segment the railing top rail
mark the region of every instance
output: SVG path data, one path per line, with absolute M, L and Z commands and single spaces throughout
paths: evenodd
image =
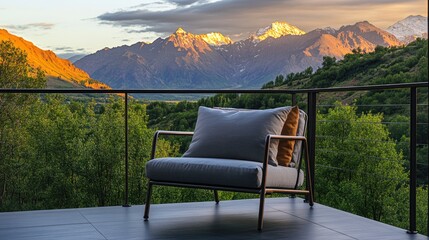
M 289 94 L 304 93 L 317 92 L 315 93 L 330 92 L 361 91 L 371 91 L 395 89 L 428 87 L 429 86 L 428 82 L 415 82 L 413 83 L 404 83 L 390 84 L 374 85 L 356 86 L 340 87 L 322 88 L 300 89 L 96 89 L 27 89 L 10 89 L 0 88 L 0 93 L 107 93 L 118 94 L 122 93 L 133 94 L 207 94 L 230 93 L 285 93 Z

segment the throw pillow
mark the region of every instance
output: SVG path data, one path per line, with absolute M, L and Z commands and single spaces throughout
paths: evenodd
M 295 141 L 293 140 L 289 140 L 281 139 L 279 141 L 277 157 L 277 161 L 279 165 L 284 166 L 289 166 L 290 162 L 291 162 L 293 153 L 294 151 Z M 281 135 L 296 136 L 298 127 L 299 119 L 300 112 L 298 106 L 294 106 L 289 113 L 285 122 L 282 130 Z

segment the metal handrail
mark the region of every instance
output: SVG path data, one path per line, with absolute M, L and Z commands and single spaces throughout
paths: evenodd
M 0 93 L 109 93 L 116 94 L 120 93 L 137 94 L 205 94 L 228 93 L 286 93 L 288 94 L 305 93 L 342 92 L 347 91 L 366 91 L 398 89 L 408 89 L 412 87 L 420 88 L 421 87 L 428 87 L 428 82 L 416 82 L 412 83 L 402 83 L 392 84 L 376 85 L 354 86 L 342 87 L 322 88 L 300 89 L 38 89 L 32 88 L 18 89 L 8 88 L 6 89 L 0 88 Z

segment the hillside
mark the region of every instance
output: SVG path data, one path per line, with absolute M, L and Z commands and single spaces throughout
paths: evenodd
M 353 25 L 344 26 L 337 30 L 331 29 L 318 29 L 305 33 L 298 28 L 284 22 L 275 22 L 269 26 L 261 29 L 247 39 L 241 41 L 233 42 L 219 33 L 203 34 L 199 35 L 187 32 L 181 28 L 165 39 L 159 38 L 151 43 L 140 42 L 129 46 L 125 45 L 119 47 L 102 49 L 79 60 L 75 64 L 95 78 L 115 88 L 126 88 L 179 89 L 242 88 L 259 88 L 265 83 L 278 75 L 301 71 L 310 66 L 316 68 L 320 66 L 324 56 L 331 56 L 339 59 L 354 49 L 359 48 L 366 52 L 372 52 L 377 45 L 386 46 L 397 46 L 402 44 L 393 35 L 367 22 L 360 22 Z
M 0 29 L 0 41 L 11 41 L 14 46 L 24 51 L 27 55 L 27 59 L 30 65 L 35 68 L 40 68 L 46 75 L 48 79 L 48 87 L 53 87 L 57 86 L 66 87 L 88 87 L 96 89 L 105 88 L 110 88 L 105 84 L 92 79 L 86 72 L 74 66 L 70 61 L 59 58 L 51 51 L 42 50 L 30 42 L 22 38 L 9 33 L 8 30 Z
M 314 73 L 308 74 L 309 70 L 297 73 L 293 73 L 286 76 L 283 80 L 271 81 L 264 85 L 264 88 L 278 87 L 279 88 L 317 88 L 343 86 L 363 85 L 384 84 L 407 82 L 420 82 L 428 80 L 428 40 L 419 39 L 404 47 L 392 47 L 388 48 L 379 46 L 375 48 L 374 52 L 364 53 L 358 49 L 351 54 L 346 54 L 343 60 L 338 60 L 332 57 L 325 57 L 321 68 L 317 69 Z

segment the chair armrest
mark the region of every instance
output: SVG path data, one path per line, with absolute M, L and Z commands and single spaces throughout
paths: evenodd
M 288 140 L 303 141 L 305 150 L 307 151 L 307 141 L 306 137 L 302 136 L 298 136 L 282 135 L 275 135 L 269 134 L 266 136 L 265 147 L 265 152 L 263 166 L 263 170 L 264 172 L 267 167 L 269 158 L 269 151 L 270 143 L 272 139 L 280 140 L 281 139 Z
M 195 133 L 194 132 L 182 131 L 169 131 L 163 130 L 159 130 L 157 131 L 156 131 L 155 135 L 178 135 L 187 136 L 191 136 Z
M 270 134 L 266 136 L 265 147 L 265 152 L 263 166 L 262 172 L 263 172 L 262 178 L 262 182 L 263 190 L 265 190 L 265 186 L 266 182 L 268 165 L 269 155 L 269 151 L 270 143 L 272 139 L 279 139 L 277 140 L 283 139 L 288 140 L 303 141 L 304 145 L 305 153 L 305 157 L 308 158 L 308 150 L 307 141 L 306 137 L 302 136 L 298 136 L 278 135 L 272 135 Z
M 171 131 L 161 130 L 157 130 L 154 135 L 153 141 L 152 144 L 151 159 L 155 159 L 157 140 L 158 142 L 159 135 L 166 135 L 183 136 L 191 136 L 195 133 L 194 132 L 178 131 Z
M 306 141 L 306 138 L 303 136 L 296 136 L 280 135 L 270 135 L 266 136 L 271 138 L 269 139 L 278 139 L 295 140 Z

